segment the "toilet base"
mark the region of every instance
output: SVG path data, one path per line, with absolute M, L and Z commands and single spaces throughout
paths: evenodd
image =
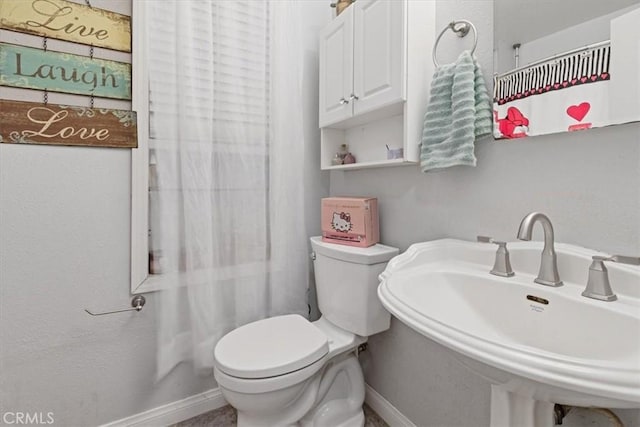
M 365 422 L 364 412 L 365 411 L 361 410 L 351 417 L 336 424 L 331 424 L 332 427 L 363 427 Z M 300 427 L 315 427 L 316 425 L 313 420 L 306 422 L 303 419 L 299 424 Z
M 238 410 L 238 427 L 294 426 L 307 427 L 364 427 L 364 415 L 362 407 L 364 402 L 364 379 L 361 367 L 357 358 L 352 351 L 338 356 L 328 362 L 326 366 L 307 380 L 287 388 L 266 393 L 250 394 L 234 392 L 221 386 L 221 390 L 228 402 Z
M 363 403 L 365 394 L 364 385 L 364 379 L 361 367 L 357 358 L 353 353 L 348 353 L 338 357 L 329 363 L 323 373 L 318 392 L 317 402 L 311 410 L 300 420 L 299 425 L 303 427 L 362 427 L 364 423 Z
M 331 427 L 363 427 L 365 422 L 364 411 L 360 409 L 360 412 L 347 419 L 335 424 L 331 424 Z M 237 421 L 237 425 L 246 427 L 271 426 L 276 425 L 267 422 L 267 424 L 257 423 L 252 419 L 243 417 L 239 412 Z M 315 427 L 319 424 L 315 421 L 311 419 L 306 421 L 302 419 L 300 422 L 292 424 L 277 424 L 278 427 Z

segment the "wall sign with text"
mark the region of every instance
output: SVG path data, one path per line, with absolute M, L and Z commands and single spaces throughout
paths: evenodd
M 136 113 L 131 111 L 58 105 L 16 101 L 0 100 L 0 143 L 27 144 L 37 144 L 126 148 L 137 148 L 137 138 Z
M 127 100 L 131 100 L 131 64 L 92 58 L 84 56 L 37 49 L 4 43 L 0 43 L 0 86 L 7 86 L 76 94 Z
M 0 0 L 0 28 L 100 47 L 127 52 L 131 52 L 131 21 L 130 17 L 102 9 L 92 7 L 64 0 Z

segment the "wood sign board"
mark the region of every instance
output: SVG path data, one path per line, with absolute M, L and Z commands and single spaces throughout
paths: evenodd
M 5 100 L 0 100 L 0 143 L 64 145 L 71 146 L 87 146 L 125 148 L 137 148 L 137 138 L 136 113 L 132 111 L 80 107 Z
M 131 100 L 131 64 L 99 59 L 94 59 L 84 56 L 37 49 L 4 43 L 0 43 L 0 86 L 7 86 L 76 94 L 127 100 Z
M 129 16 L 64 0 L 0 0 L 0 28 L 89 45 L 127 52 L 131 52 L 131 20 Z

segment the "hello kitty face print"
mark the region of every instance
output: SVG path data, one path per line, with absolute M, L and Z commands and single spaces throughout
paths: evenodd
M 350 214 L 343 212 L 338 213 L 333 211 L 332 223 L 331 221 L 331 226 L 334 230 L 347 233 L 352 229 L 352 225 L 351 221 Z

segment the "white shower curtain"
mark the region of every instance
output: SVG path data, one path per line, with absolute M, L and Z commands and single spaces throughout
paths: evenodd
M 152 273 L 160 274 L 166 287 L 157 297 L 158 341 L 158 378 L 162 378 L 180 362 L 191 361 L 198 370 L 210 374 L 213 363 L 213 348 L 220 337 L 233 328 L 254 320 L 284 313 L 307 314 L 307 239 L 304 232 L 302 99 L 301 94 L 301 52 L 297 1 L 279 1 L 147 0 L 150 83 L 150 245 Z

